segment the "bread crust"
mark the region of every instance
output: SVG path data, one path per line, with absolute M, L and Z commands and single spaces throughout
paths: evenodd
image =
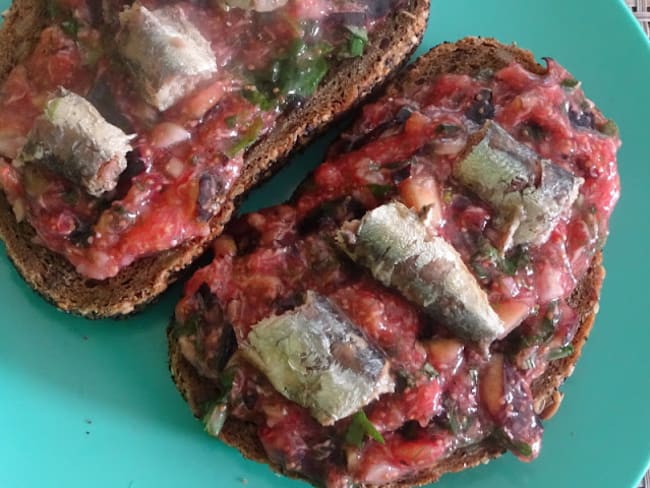
M 17 223 L 4 194 L 0 191 L 0 237 L 4 242 L 8 256 L 28 284 L 42 296 L 62 310 L 91 318 L 117 317 L 126 315 L 138 310 L 161 294 L 205 249 L 209 242 L 220 233 L 232 214 L 240 197 L 280 168 L 290 155 L 361 101 L 374 89 L 404 64 L 420 42 L 428 20 L 429 0 L 408 0 L 406 8 L 392 13 L 383 28 L 372 34 L 366 54 L 360 59 L 345 61 L 329 74 L 313 96 L 300 108 L 280 118 L 275 129 L 246 153 L 242 175 L 223 200 L 219 213 L 211 218 L 209 236 L 187 242 L 173 249 L 140 259 L 122 270 L 115 277 L 100 281 L 88 279 L 78 274 L 65 258 L 33 242 L 35 232 L 27 222 Z M 0 34 L 0 79 L 4 79 L 13 66 L 27 56 L 45 23 L 46 15 L 45 0 L 17 0 L 7 13 Z
M 493 39 L 467 38 L 455 43 L 445 43 L 428 52 L 387 88 L 387 95 L 408 91 L 410 86 L 444 73 L 473 74 L 486 67 L 498 70 L 513 61 L 519 62 L 530 71 L 541 73 L 546 69 L 537 64 L 532 54 L 515 46 L 506 46 Z M 554 414 L 562 398 L 558 389 L 571 374 L 591 331 L 598 308 L 600 292 L 604 277 L 604 269 L 602 265 L 602 253 L 598 252 L 594 257 L 588 270 L 567 302 L 575 310 L 580 324 L 572 343 L 575 350 L 570 356 L 550 362 L 544 374 L 532 383 L 535 411 L 546 419 Z M 459 450 L 435 465 L 407 479 L 383 485 L 382 488 L 403 488 L 433 483 L 446 473 L 457 472 L 484 463 L 504 453 L 505 449 L 488 439 L 480 443 Z M 203 404 L 215 398 L 217 392 L 213 382 L 200 376 L 182 354 L 177 341 L 169 329 L 168 334 L 170 371 L 173 380 L 195 416 L 201 418 Z M 281 466 L 272 463 L 266 455 L 252 424 L 229 418 L 226 422 L 220 436 L 223 441 L 236 448 L 247 458 L 268 464 L 273 470 L 291 477 L 301 478 L 295 473 L 285 473 Z

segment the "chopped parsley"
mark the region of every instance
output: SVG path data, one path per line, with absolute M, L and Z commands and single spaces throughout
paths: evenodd
M 204 429 L 210 436 L 218 437 L 226 421 L 228 412 L 227 403 L 227 398 L 232 388 L 234 377 L 234 371 L 230 370 L 224 370 L 219 378 L 219 388 L 220 394 L 218 398 L 207 406 L 204 410 L 206 412 L 203 418 Z
M 394 192 L 394 188 L 392 185 L 372 184 L 368 184 L 367 187 L 373 195 L 375 197 L 378 199 L 384 199 L 389 196 Z
M 460 127 L 452 124 L 448 124 L 440 123 L 436 128 L 436 134 L 440 135 L 443 137 L 455 137 L 461 131 Z
M 599 131 L 604 134 L 611 137 L 615 137 L 619 135 L 619 130 L 618 126 L 614 121 L 610 119 L 604 124 L 599 128 Z
M 570 356 L 574 353 L 574 349 L 573 345 L 569 344 L 569 345 L 564 346 L 552 349 L 551 349 L 547 355 L 547 360 L 551 361 L 564 358 Z
M 368 42 L 368 35 L 365 28 L 352 25 L 346 25 L 345 27 L 349 32 L 347 45 L 344 48 L 339 54 L 340 57 L 349 58 L 359 57 L 363 55 L 366 46 Z
M 369 420 L 362 409 L 353 416 L 352 421 L 345 435 L 345 442 L 354 446 L 361 448 L 366 437 L 371 438 L 382 444 L 386 442 L 381 434 Z
M 429 363 L 425 363 L 422 369 L 423 373 L 430 379 L 433 379 L 439 376 L 439 372 Z
M 573 78 L 566 78 L 560 82 L 560 86 L 567 89 L 572 90 L 580 85 L 579 81 Z
M 308 44 L 301 40 L 296 40 L 287 52 L 272 62 L 269 68 L 251 73 L 252 85 L 244 89 L 243 96 L 263 110 L 271 110 L 291 98 L 305 98 L 313 94 L 320 82 L 326 74 L 329 68 L 327 57 L 333 48 L 330 44 L 321 41 L 313 44 Z
M 233 158 L 238 154 L 246 149 L 256 142 L 263 127 L 263 120 L 258 116 L 248 127 L 245 132 L 241 134 L 240 138 L 229 148 L 225 152 L 226 156 Z
M 79 28 L 79 23 L 75 19 L 71 18 L 65 20 L 60 23 L 61 28 L 65 34 L 76 40 Z

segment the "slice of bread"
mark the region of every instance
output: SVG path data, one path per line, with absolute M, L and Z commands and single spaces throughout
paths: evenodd
M 514 46 L 506 46 L 490 39 L 468 38 L 453 44 L 440 45 L 421 58 L 386 90 L 388 96 L 397 94 L 444 73 L 473 74 L 484 68 L 500 69 L 515 60 L 531 72 L 543 73 L 545 69 L 537 64 L 532 54 Z M 532 385 L 535 410 L 543 419 L 551 417 L 557 409 L 563 397 L 558 390 L 567 377 L 571 375 L 592 327 L 598 308 L 599 296 L 604 276 L 601 253 L 599 251 L 593 259 L 589 270 L 573 292 L 569 302 L 579 318 L 579 329 L 573 341 L 574 351 L 570 356 L 551 362 L 544 373 Z M 212 382 L 199 375 L 192 365 L 185 359 L 173 334 L 168 333 L 170 370 L 172 377 L 196 417 L 202 417 L 204 405 L 216 396 L 216 387 Z M 434 482 L 446 473 L 460 471 L 479 464 L 487 462 L 503 453 L 504 449 L 491 440 L 485 441 L 456 451 L 450 456 L 411 478 L 384 485 L 388 487 L 404 487 Z M 248 458 L 271 465 L 272 469 L 283 472 L 281 467 L 270 462 L 257 436 L 255 426 L 229 417 L 221 433 L 222 440 L 237 448 Z M 284 473 L 296 477 L 295 473 Z
M 406 62 L 420 41 L 428 20 L 429 0 L 408 0 L 400 10 L 391 13 L 381 29 L 372 33 L 364 57 L 342 62 L 331 71 L 312 97 L 303 106 L 282 115 L 275 128 L 247 152 L 241 176 L 224 199 L 220 211 L 210 220 L 211 230 L 209 237 L 184 243 L 174 249 L 137 260 L 114 277 L 103 281 L 92 280 L 79 275 L 66 259 L 33 242 L 35 232 L 28 223 L 17 223 L 5 196 L 0 191 L 0 238 L 4 241 L 8 256 L 30 286 L 62 310 L 93 318 L 121 316 L 135 311 L 157 297 L 178 277 L 179 273 L 197 258 L 210 240 L 218 235 L 234 211 L 238 197 L 277 170 L 292 152 L 303 146 L 316 134 L 320 133 L 331 123 L 358 103 Z M 4 24 L 0 32 L 0 79 L 5 78 L 13 66 L 28 55 L 47 19 L 45 0 L 17 0 L 6 14 Z

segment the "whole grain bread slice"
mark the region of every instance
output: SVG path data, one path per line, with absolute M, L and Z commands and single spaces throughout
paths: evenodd
M 532 53 L 513 46 L 506 46 L 492 39 L 467 38 L 456 43 L 448 43 L 440 45 L 422 57 L 387 88 L 387 96 L 395 96 L 443 73 L 474 74 L 484 68 L 499 69 L 516 60 L 532 72 L 543 73 L 545 69 L 537 64 Z M 579 318 L 579 329 L 573 341 L 574 352 L 570 356 L 550 362 L 544 374 L 532 384 L 535 410 L 544 419 L 551 417 L 559 406 L 563 396 L 558 389 L 571 374 L 587 340 L 598 310 L 599 296 L 604 276 L 602 264 L 602 255 L 599 251 L 592 261 L 589 270 L 573 292 L 569 302 Z M 202 407 L 217 396 L 217 389 L 213 382 L 199 375 L 192 365 L 184 358 L 174 335 L 168 332 L 169 363 L 172 379 L 197 418 L 203 417 Z M 502 454 L 504 449 L 489 439 L 479 443 L 459 450 L 435 465 L 419 473 L 414 477 L 385 485 L 385 488 L 407 487 L 435 482 L 444 474 L 459 471 L 484 463 Z M 247 458 L 269 464 L 272 469 L 295 478 L 296 473 L 285 473 L 281 466 L 273 464 L 268 458 L 256 434 L 255 426 L 229 417 L 220 435 L 223 441 L 239 450 Z
M 0 191 L 0 238 L 4 241 L 8 256 L 31 287 L 62 310 L 92 318 L 123 316 L 141 308 L 161 294 L 204 250 L 207 244 L 220 233 L 233 212 L 239 197 L 279 168 L 292 152 L 303 146 L 315 135 L 352 108 L 405 63 L 420 41 L 428 20 L 429 0 L 408 0 L 401 9 L 391 13 L 385 24 L 371 35 L 364 57 L 343 62 L 332 70 L 311 99 L 299 108 L 282 115 L 274 129 L 247 152 L 241 176 L 228 194 L 222 195 L 220 211 L 210 220 L 210 236 L 188 242 L 168 251 L 140 259 L 124 269 L 115 277 L 101 281 L 87 279 L 77 273 L 66 259 L 33 242 L 35 233 L 30 224 L 17 222 L 4 195 Z M 4 24 L 0 32 L 0 79 L 4 79 L 13 66 L 28 55 L 46 21 L 46 0 L 16 0 L 5 16 Z

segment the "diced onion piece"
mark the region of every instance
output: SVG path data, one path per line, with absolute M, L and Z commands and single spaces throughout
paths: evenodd
M 413 210 L 418 213 L 425 209 L 429 211 L 429 219 L 433 222 L 438 222 L 442 220 L 442 214 L 441 205 L 438 188 L 435 179 L 431 177 L 423 178 L 412 177 L 406 179 L 399 184 L 399 193 L 404 204 Z
M 424 346 L 428 354 L 428 356 L 434 367 L 439 370 L 450 369 L 456 368 L 461 358 L 464 348 L 464 344 L 458 340 L 451 338 L 439 338 L 425 342 Z
M 165 169 L 168 175 L 174 178 L 179 178 L 182 174 L 184 170 L 184 165 L 182 161 L 175 157 L 171 157 L 165 167 Z
M 527 318 L 530 313 L 530 306 L 524 302 L 516 300 L 510 300 L 501 303 L 493 304 L 493 308 L 504 323 L 505 329 L 503 336 L 504 337 L 517 327 Z
M 187 140 L 192 136 L 186 129 L 179 125 L 171 122 L 163 122 L 155 126 L 151 134 L 151 141 L 154 146 L 158 148 L 166 148 Z
M 499 419 L 501 413 L 505 404 L 504 367 L 504 359 L 502 354 L 494 354 L 491 360 L 481 373 L 479 381 L 479 395 L 482 403 L 490 415 L 495 419 Z

